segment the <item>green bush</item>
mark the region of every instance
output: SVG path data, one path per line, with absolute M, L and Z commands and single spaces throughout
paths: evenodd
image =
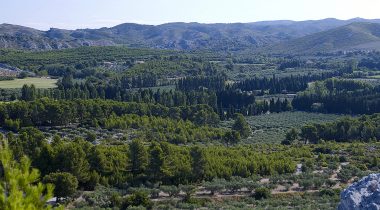
M 148 208 L 152 206 L 152 204 L 147 193 L 140 191 L 136 191 L 138 192 L 135 192 L 131 195 L 127 197 L 124 201 L 122 205 L 122 209 L 124 209 L 132 207 L 144 206 L 144 207 Z
M 192 185 L 180 185 L 179 187 L 181 190 L 182 191 L 185 193 L 185 197 L 184 200 L 186 201 L 190 200 L 192 196 L 195 192 L 196 191 L 196 187 Z
M 160 186 L 160 189 L 164 192 L 168 194 L 169 194 L 170 197 L 175 197 L 179 195 L 180 191 L 181 190 L 177 187 L 173 185 L 166 185 L 168 186 L 162 185 L 164 186 Z
M 255 190 L 254 197 L 257 200 L 268 199 L 271 195 L 271 193 L 269 189 L 267 188 L 262 187 L 258 188 Z
M 330 197 L 339 196 L 340 192 L 340 190 L 338 189 L 329 189 L 323 188 L 325 189 L 321 189 L 319 192 L 319 195 L 322 196 L 326 196 Z
M 211 195 L 215 195 L 213 194 L 220 192 L 224 189 L 226 185 L 226 181 L 223 179 L 214 179 L 210 182 L 206 182 L 202 185 L 206 188 L 205 189 L 211 192 Z
M 13 119 L 5 119 L 4 124 L 4 128 L 14 132 L 18 132 L 20 130 L 20 126 L 21 122 L 19 119 L 11 120 Z

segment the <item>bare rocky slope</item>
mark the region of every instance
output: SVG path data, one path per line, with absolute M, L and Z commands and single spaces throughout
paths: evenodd
M 368 176 L 363 178 L 359 182 L 355 183 L 346 189 L 341 193 L 341 201 L 338 207 L 338 210 L 380 210 L 380 174 L 372 174 Z

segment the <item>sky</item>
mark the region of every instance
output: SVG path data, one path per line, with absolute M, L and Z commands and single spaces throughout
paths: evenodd
M 123 23 L 135 23 L 156 25 L 171 22 L 227 23 L 244 22 L 252 22 L 270 20 L 312 20 L 328 18 L 348 19 L 358 17 L 373 19 L 380 18 L 379 7 L 380 9 L 380 0 L 0 0 L 0 23 L 7 23 L 27 26 L 43 30 L 47 30 L 52 27 L 66 29 L 91 28 L 111 27 Z

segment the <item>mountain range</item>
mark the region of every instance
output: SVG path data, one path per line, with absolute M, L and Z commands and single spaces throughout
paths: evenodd
M 145 25 L 130 23 L 121 24 L 110 28 L 69 30 L 53 28 L 47 31 L 43 31 L 23 26 L 4 24 L 0 24 L 0 48 L 6 48 L 36 50 L 46 50 L 71 48 L 83 46 L 111 46 L 124 45 L 129 47 L 188 50 L 229 50 L 234 51 L 250 49 L 251 50 L 281 53 L 286 52 L 296 52 L 301 53 L 361 49 L 380 49 L 380 19 L 371 20 L 358 18 L 347 20 L 330 19 L 303 21 L 287 21 L 289 20 L 256 22 L 250 23 L 212 24 L 190 23 L 170 23 L 159 25 Z

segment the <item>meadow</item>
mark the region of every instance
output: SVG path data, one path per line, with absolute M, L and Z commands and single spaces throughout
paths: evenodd
M 37 88 L 53 88 L 57 87 L 56 82 L 57 84 L 57 79 L 33 77 L 28 77 L 28 78 L 0 81 L 0 88 L 5 89 L 11 89 L 22 88 L 23 85 L 28 84 L 26 85 L 30 85 L 34 84 L 36 87 Z

